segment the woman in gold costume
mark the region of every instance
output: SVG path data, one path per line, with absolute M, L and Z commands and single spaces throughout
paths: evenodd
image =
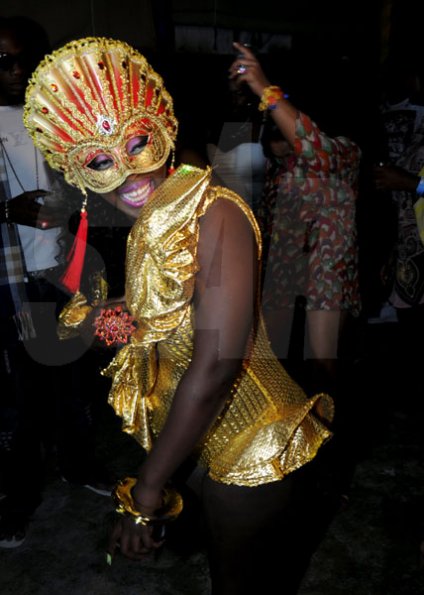
M 127 245 L 125 310 L 103 311 L 97 319 L 97 332 L 111 342 L 121 340 L 120 348 L 104 373 L 112 379 L 109 401 L 123 421 L 123 429 L 133 435 L 148 453 L 137 477 L 120 481 L 113 494 L 120 517 L 110 537 L 110 555 L 118 544 L 123 554 L 137 561 L 163 543 L 155 528 L 181 511 L 182 501 L 171 483 L 184 462 L 192 459 L 208 531 L 212 590 L 215 595 L 236 595 L 258 589 L 265 593 L 280 592 L 290 571 L 290 547 L 284 534 L 295 472 L 314 458 L 319 448 L 331 435 L 326 425 L 333 417 L 332 399 L 322 393 L 309 399 L 287 374 L 270 349 L 260 313 L 258 290 L 261 238 L 251 210 L 239 196 L 224 188 L 210 185 L 211 172 L 183 164 L 171 173 L 167 167 L 172 157 L 177 130 L 172 101 L 159 76 L 140 53 L 123 42 L 102 38 L 88 38 L 69 43 L 43 60 L 27 88 L 24 124 L 52 167 L 63 172 L 66 181 L 82 190 L 91 189 L 135 219 Z M 77 327 L 91 308 L 79 290 L 79 274 L 74 271 L 64 280 L 75 293 L 62 323 Z M 85 233 L 81 231 L 76 237 L 74 266 L 78 260 Z M 87 217 L 83 207 L 82 230 Z

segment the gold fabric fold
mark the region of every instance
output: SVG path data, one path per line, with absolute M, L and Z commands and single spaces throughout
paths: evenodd
M 131 338 L 130 344 L 120 350 L 112 362 L 102 373 L 113 379 L 108 401 L 123 421 L 123 430 L 134 435 L 143 447 L 150 450 L 151 438 L 148 417 L 150 393 L 155 381 L 157 366 L 155 344 L 163 340 L 181 324 L 189 308 L 194 288 L 194 276 L 197 271 L 196 252 L 198 236 L 198 209 L 210 181 L 210 171 L 182 166 L 158 188 L 143 209 L 142 214 L 133 227 L 128 238 L 126 266 L 126 305 L 137 322 L 137 329 Z
M 63 340 L 75 337 L 79 335 L 79 328 L 93 308 L 88 302 L 85 295 L 78 291 L 73 296 L 70 300 L 64 307 L 60 313 L 58 319 L 58 324 L 57 331 L 59 339 Z
M 60 340 L 65 340 L 79 336 L 79 330 L 82 324 L 93 309 L 107 299 L 108 291 L 108 285 L 101 272 L 97 272 L 90 277 L 89 288 L 90 300 L 82 292 L 77 291 L 67 303 L 59 314 L 57 332 Z
M 195 274 L 197 270 L 196 256 L 198 236 L 198 213 L 201 202 L 207 198 L 206 191 L 210 181 L 210 169 L 205 171 L 183 165 L 161 185 L 143 208 L 142 214 L 133 227 L 129 236 L 126 265 L 126 303 L 131 313 L 137 321 L 138 329 L 137 338 L 146 344 L 162 340 L 174 329 L 179 326 L 193 294 Z
M 134 434 L 144 449 L 150 450 L 152 443 L 148 413 L 149 403 L 149 395 L 154 384 L 156 375 L 156 358 L 154 346 L 133 343 L 125 346 L 121 349 L 107 368 L 102 371 L 103 376 L 112 377 L 112 384 L 109 395 L 109 402 L 114 409 L 116 414 L 122 418 L 122 430 L 130 434 Z

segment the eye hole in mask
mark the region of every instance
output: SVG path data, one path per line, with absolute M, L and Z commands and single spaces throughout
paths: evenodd
M 87 165 L 87 167 L 95 171 L 104 171 L 114 166 L 114 160 L 112 156 L 104 153 L 98 153 Z M 136 136 L 132 138 L 126 143 L 125 148 L 127 153 L 130 157 L 139 155 L 143 151 L 149 140 L 149 135 L 144 135 L 142 136 Z
M 127 142 L 126 147 L 127 154 L 130 156 L 134 156 L 140 154 L 148 143 L 149 139 L 149 135 L 143 136 L 137 136 L 132 138 Z
M 114 161 L 112 157 L 106 154 L 100 153 L 93 159 L 87 164 L 87 167 L 95 171 L 103 171 L 113 167 Z

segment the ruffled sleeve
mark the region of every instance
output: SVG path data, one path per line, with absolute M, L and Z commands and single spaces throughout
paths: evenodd
M 157 189 L 143 209 L 142 214 L 131 231 L 128 241 L 126 267 L 126 298 L 127 308 L 137 321 L 137 331 L 132 335 L 130 344 L 122 348 L 108 367 L 103 371 L 104 375 L 112 378 L 112 386 L 109 395 L 109 403 L 123 420 L 123 430 L 136 435 L 140 443 L 148 450 L 152 444 L 148 423 L 148 411 L 151 405 L 150 398 L 157 374 L 156 343 L 163 340 L 179 326 L 188 312 L 194 291 L 195 275 L 197 271 L 197 246 L 199 230 L 199 214 L 210 197 L 206 191 L 209 185 L 211 174 L 210 169 L 202 170 L 188 166 L 182 166 Z

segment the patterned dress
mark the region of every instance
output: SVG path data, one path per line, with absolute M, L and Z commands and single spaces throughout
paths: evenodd
M 257 214 L 264 240 L 264 272 L 263 307 L 270 310 L 293 306 L 296 296 L 305 296 L 307 310 L 348 310 L 355 315 L 359 314 L 360 306 L 357 258 L 357 243 L 355 214 L 359 168 L 361 153 L 357 145 L 346 137 L 328 138 L 307 115 L 299 113 L 296 123 L 296 139 L 293 152 L 284 160 L 268 160 L 264 195 Z

